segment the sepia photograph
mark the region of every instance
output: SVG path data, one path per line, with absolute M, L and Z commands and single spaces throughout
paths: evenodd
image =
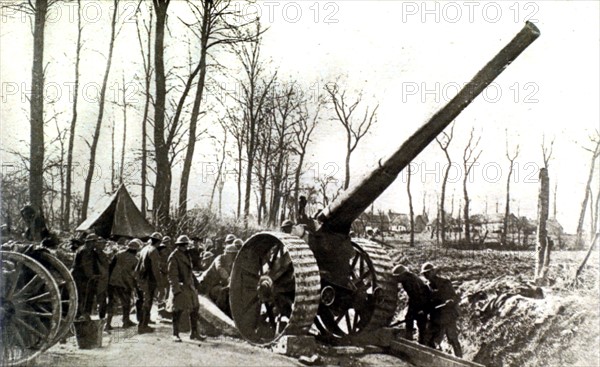
M 0 0 L 0 366 L 178 366 L 600 367 L 600 1 L 225 0 Z

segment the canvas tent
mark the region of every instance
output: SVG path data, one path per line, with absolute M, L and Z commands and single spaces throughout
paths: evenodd
M 121 185 L 117 191 L 109 197 L 99 201 L 96 205 L 93 213 L 89 215 L 87 219 L 77 227 L 76 231 L 85 231 L 92 230 L 98 235 L 105 238 L 113 236 L 121 236 L 133 238 L 141 238 L 148 237 L 154 231 L 151 225 L 147 221 L 134 203 L 124 185 Z

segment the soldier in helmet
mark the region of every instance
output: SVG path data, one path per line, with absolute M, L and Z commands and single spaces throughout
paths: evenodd
M 144 247 L 140 253 L 140 257 L 136 266 L 136 274 L 140 283 L 140 287 L 143 293 L 143 299 L 142 312 L 138 326 L 138 333 L 140 334 L 153 332 L 155 330 L 149 327 L 152 304 L 158 288 L 164 286 L 166 280 L 160 270 L 161 260 L 157 248 L 162 239 L 162 235 L 155 231 L 150 237 L 150 244 Z
M 284 233 L 290 234 L 292 232 L 293 226 L 293 222 L 290 220 L 284 220 L 281 224 L 281 231 Z
M 198 316 L 199 308 L 197 288 L 199 283 L 193 273 L 192 261 L 188 253 L 188 246 L 191 242 L 187 235 L 180 235 L 176 242 L 176 248 L 169 257 L 168 262 L 168 277 L 170 288 L 169 298 L 167 304 L 167 311 L 172 312 L 173 316 L 173 342 L 181 342 L 179 335 L 179 324 L 181 316 L 184 311 L 189 311 L 191 329 L 190 340 L 201 340 L 205 339 L 198 331 Z
M 200 276 L 199 283 L 199 292 L 207 296 L 224 312 L 230 316 L 229 299 L 229 283 L 232 266 L 238 251 L 235 245 L 229 245 L 225 247 L 224 254 L 216 257 L 208 269 Z
M 428 304 L 430 297 L 430 292 L 428 287 L 422 279 L 417 275 L 411 272 L 404 265 L 397 265 L 392 269 L 392 274 L 397 281 L 401 284 L 408 297 L 408 308 L 405 317 L 405 331 L 406 329 L 405 339 L 412 340 L 414 332 L 414 323 L 416 320 L 418 331 L 418 341 L 421 345 L 426 343 L 427 318 L 428 310 Z
M 77 287 L 78 297 L 78 302 L 77 315 L 86 318 L 90 317 L 94 304 L 98 279 L 100 278 L 100 265 L 96 250 L 96 243 L 99 239 L 97 235 L 93 234 L 89 234 L 86 238 L 84 244 L 77 249 L 71 271 Z
M 430 316 L 429 333 L 427 345 L 433 348 L 442 341 L 444 335 L 447 337 L 449 344 L 453 347 L 454 353 L 457 357 L 462 357 L 462 350 L 458 338 L 457 319 L 459 315 L 458 307 L 459 297 L 456 293 L 450 280 L 442 277 L 438 276 L 438 270 L 431 262 L 427 262 L 422 265 L 421 273 L 428 281 L 428 285 L 431 291 L 430 306 Z
M 121 304 L 123 316 L 123 328 L 128 328 L 136 325 L 130 318 L 132 298 L 132 294 L 136 289 L 135 269 L 137 262 L 137 253 L 143 245 L 141 240 L 134 239 L 128 242 L 126 249 L 117 253 L 110 264 L 109 277 L 108 300 L 108 308 L 106 330 L 112 330 L 111 322 L 114 314 L 115 300 L 118 298 Z

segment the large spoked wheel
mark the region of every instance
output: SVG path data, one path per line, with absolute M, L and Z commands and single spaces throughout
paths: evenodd
M 37 261 L 28 256 L 13 252 L 1 252 L 2 262 L 0 312 L 0 316 L 2 351 L 2 365 L 17 365 L 29 361 L 51 345 L 58 332 L 61 315 L 61 305 L 59 289 L 51 274 Z
M 392 261 L 378 244 L 365 240 L 356 239 L 353 243 L 354 255 L 350 261 L 350 272 L 347 287 L 325 284 L 321 292 L 321 301 L 315 323 L 320 335 L 325 338 L 342 338 L 354 335 L 366 330 L 379 328 L 390 323 L 396 307 L 396 284 L 391 275 Z
M 30 255 L 48 270 L 56 282 L 59 290 L 61 305 L 61 316 L 57 333 L 51 344 L 55 344 L 67 335 L 75 318 L 78 304 L 78 296 L 75 282 L 68 268 L 57 258 L 50 253 L 45 251 L 39 251 Z
M 255 235 L 246 241 L 237 256 L 232 269 L 230 285 L 230 305 L 234 321 L 241 335 L 251 343 L 261 345 L 271 344 L 286 334 L 305 334 L 313 323 L 319 304 L 320 274 L 314 255 L 305 242 L 295 236 L 273 232 L 263 232 Z

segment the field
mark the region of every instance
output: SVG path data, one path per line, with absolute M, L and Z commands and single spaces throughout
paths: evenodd
M 600 366 L 598 346 L 600 339 L 598 251 L 594 251 L 580 277 L 576 288 L 572 284 L 573 276 L 585 255 L 585 251 L 557 251 L 552 254 L 546 286 L 538 287 L 533 283 L 534 253 L 530 251 L 497 251 L 493 250 L 463 251 L 443 248 L 434 244 L 426 237 L 416 239 L 417 245 L 413 248 L 409 247 L 405 237 L 390 241 L 390 252 L 396 262 L 403 263 L 416 273 L 424 261 L 431 261 L 441 269 L 442 276 L 450 278 L 462 297 L 460 322 L 461 340 L 466 359 L 472 360 L 491 366 Z M 404 317 L 401 310 L 399 318 Z

